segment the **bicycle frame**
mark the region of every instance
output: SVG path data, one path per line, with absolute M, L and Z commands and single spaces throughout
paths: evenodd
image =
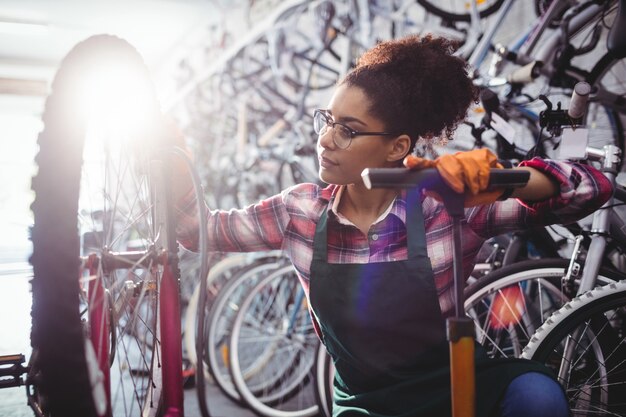
M 512 8 L 513 5 L 516 0 L 506 0 L 501 7 L 495 16 L 494 21 L 488 28 L 467 58 L 468 63 L 470 67 L 477 71 L 480 66 L 483 62 L 489 51 L 492 42 L 502 23 Z M 472 13 L 472 26 L 475 28 L 479 23 L 476 22 L 476 13 Z M 457 55 L 464 56 L 465 51 L 461 50 Z M 475 9 L 475 0 L 472 3 Z
M 520 38 L 524 42 L 514 41 L 512 48 L 507 48 L 505 52 L 515 52 L 514 64 L 525 65 L 541 61 L 541 73 L 547 76 L 553 75 L 555 70 L 551 63 L 559 46 L 563 40 L 563 34 L 561 29 L 555 31 L 543 40 L 539 49 L 535 51 L 541 37 L 546 33 L 550 23 L 555 17 L 573 5 L 573 0 L 554 0 L 536 24 L 532 25 Z M 516 0 L 506 0 L 495 16 L 493 21 L 482 35 L 480 40 L 467 59 L 469 65 L 477 75 L 480 67 L 484 62 L 494 39 L 512 8 Z M 571 34 L 576 33 L 601 17 L 604 5 L 593 4 L 585 8 L 572 18 L 567 27 L 567 32 Z
M 180 310 L 178 284 L 169 264 L 165 260 L 164 271 L 161 286 L 160 299 L 161 311 L 159 315 L 159 322 L 161 333 L 166 335 L 161 340 L 164 393 L 163 397 L 164 403 L 165 417 L 182 417 L 184 413 L 184 399 L 183 395 L 182 366 L 181 321 L 176 317 L 180 317 Z
M 606 248 L 607 240 L 606 236 L 609 231 L 610 223 L 610 207 L 613 203 L 613 197 L 611 197 L 602 207 L 593 214 L 593 218 L 591 232 L 591 242 L 588 249 L 585 263 L 577 294 L 579 295 L 592 289 L 596 284 L 596 279 L 603 259 L 603 255 Z M 616 182 L 616 173 L 621 161 L 620 155 L 621 151 L 615 145 L 608 145 L 601 149 L 587 147 L 586 150 L 589 159 L 601 162 L 604 176 L 608 178 L 615 188 Z M 574 270 L 579 253 L 575 251 L 572 256 L 572 261 L 567 276 L 570 277 L 575 276 Z
M 601 208 L 594 213 L 591 232 L 591 239 L 577 292 L 578 296 L 593 289 L 596 285 L 598 273 L 603 260 L 607 242 L 607 235 L 610 224 L 610 208 L 614 202 L 612 196 Z M 601 162 L 603 173 L 611 182 L 615 186 L 616 173 L 621 161 L 619 148 L 613 145 L 607 145 L 602 149 L 587 147 L 586 152 L 588 159 Z M 581 329 L 578 329 L 567 343 L 558 373 L 559 380 L 564 381 L 570 372 L 574 350 L 584 333 Z M 580 267 L 578 260 L 580 253 L 580 244 L 583 236 L 578 236 L 566 275 L 562 279 L 562 285 L 571 287 Z

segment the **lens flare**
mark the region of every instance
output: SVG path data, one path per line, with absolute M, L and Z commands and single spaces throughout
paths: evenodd
M 99 74 L 94 75 L 88 91 L 88 109 L 92 116 L 111 114 L 118 121 L 131 125 L 136 121 L 142 122 L 153 99 L 150 94 L 150 90 L 146 83 L 136 72 L 126 71 L 122 68 L 114 68 L 109 71 L 103 71 Z
M 87 223 L 86 229 L 101 230 L 101 226 L 94 219 L 94 213 L 107 212 L 112 207 L 128 216 L 140 213 L 147 208 L 137 206 L 137 188 L 149 193 L 148 188 L 140 187 L 140 181 L 146 181 L 146 175 L 150 168 L 148 164 L 150 152 L 159 148 L 162 140 L 159 103 L 148 70 L 141 62 L 121 59 L 91 62 L 75 73 L 72 98 L 68 105 L 73 110 L 71 114 L 82 122 L 84 130 L 83 153 L 83 172 L 81 179 L 80 207 Z M 102 193 L 113 186 L 117 187 L 115 202 Z M 135 183 L 124 180 L 132 173 Z M 118 155 L 126 155 L 121 159 Z
M 134 64 L 122 62 L 115 62 L 110 64 L 92 68 L 81 74 L 81 79 L 77 80 L 76 86 L 78 90 L 77 95 L 79 99 L 77 115 L 86 121 L 89 134 L 103 135 L 114 141 L 135 140 L 140 139 L 144 140 L 158 110 L 154 108 L 157 101 L 154 96 L 154 90 L 146 70 Z
M 517 286 L 511 286 L 503 289 L 496 294 L 491 305 L 491 308 L 489 322 L 491 328 L 498 329 L 506 328 L 510 326 L 518 323 L 525 312 L 524 296 L 522 290 Z

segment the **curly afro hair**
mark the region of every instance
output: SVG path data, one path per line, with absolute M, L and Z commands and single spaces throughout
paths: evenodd
M 452 55 L 458 44 L 444 38 L 434 37 L 430 35 L 421 37 L 415 35 L 380 43 L 363 54 L 359 59 L 356 66 L 339 84 L 361 88 L 370 99 L 370 112 L 381 120 L 388 130 L 409 134 L 414 146 L 418 138 L 429 139 L 436 137 L 446 140 L 452 136 L 459 123 L 463 120 L 470 105 L 478 100 L 478 90 L 471 81 L 465 60 Z

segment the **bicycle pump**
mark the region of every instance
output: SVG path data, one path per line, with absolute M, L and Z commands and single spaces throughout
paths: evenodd
M 446 318 L 446 334 L 449 345 L 452 405 L 452 417 L 474 417 L 475 409 L 475 365 L 474 361 L 475 349 L 474 345 L 475 333 L 473 320 L 466 316 L 464 310 L 464 281 L 462 259 L 462 222 L 464 218 L 464 195 L 452 192 L 443 193 L 442 198 L 448 214 L 452 217 L 453 225 L 453 277 L 455 301 L 455 309 L 454 316 Z
M 475 340 L 474 335 L 475 329 L 473 320 L 464 314 L 464 288 L 465 284 L 462 261 L 462 222 L 465 216 L 464 207 L 465 195 L 457 193 L 445 184 L 435 168 L 413 171 L 402 168 L 367 168 L 361 175 L 367 188 L 381 187 L 408 188 L 420 187 L 435 191 L 439 194 L 448 213 L 453 218 L 453 269 L 455 300 L 455 315 L 446 319 L 447 337 L 449 343 L 450 361 L 452 412 L 453 417 L 474 417 L 475 413 Z M 491 169 L 489 186 L 494 188 L 501 187 L 519 187 L 527 184 L 529 172 L 504 169 Z

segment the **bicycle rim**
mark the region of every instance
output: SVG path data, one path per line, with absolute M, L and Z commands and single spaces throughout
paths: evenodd
M 204 352 L 205 360 L 208 364 L 209 370 L 217 385 L 227 396 L 236 401 L 242 401 L 231 380 L 229 369 L 229 338 L 233 323 L 242 301 L 253 287 L 262 277 L 279 268 L 281 264 L 274 259 L 266 260 L 260 260 L 243 270 L 229 281 L 227 285 L 221 290 L 210 309 L 205 327 L 205 336 L 206 344 Z
M 333 392 L 334 366 L 333 362 L 324 345 L 321 342 L 316 353 L 315 370 L 316 368 L 315 390 L 317 401 L 319 407 L 320 413 L 323 417 L 332 417 Z
M 240 268 L 244 267 L 252 261 L 247 254 L 237 254 L 223 258 L 211 267 L 206 279 L 207 287 L 206 305 L 210 307 L 221 290 L 228 281 Z M 184 322 L 185 327 L 184 332 L 184 345 L 187 358 L 193 367 L 197 367 L 196 336 L 197 320 L 201 286 L 199 282 L 195 287 L 187 305 Z M 204 378 L 210 378 L 210 374 L 206 373 Z
M 476 338 L 484 346 L 491 357 L 520 357 L 523 349 L 528 343 L 535 332 L 553 312 L 562 307 L 571 298 L 567 296 L 576 290 L 562 288 L 561 278 L 566 274 L 569 261 L 565 259 L 547 259 L 520 262 L 500 269 L 483 277 L 475 284 L 466 289 L 465 311 L 476 323 Z M 598 279 L 599 284 L 614 282 L 624 277 L 620 274 L 603 268 Z
M 272 273 L 260 281 L 245 298 L 235 319 L 230 338 L 230 368 L 232 380 L 241 397 L 256 413 L 266 416 L 298 417 L 315 415 L 319 411 L 314 391 L 315 355 L 318 343 L 308 311 L 306 299 L 299 297 L 300 285 L 292 266 L 288 266 Z
M 531 344 L 524 351 L 524 357 L 544 363 L 557 374 L 567 393 L 573 416 L 606 415 L 626 416 L 625 388 L 626 384 L 626 368 L 624 358 L 626 354 L 626 281 L 621 281 L 591 291 L 578 297 L 551 317 L 537 333 Z

